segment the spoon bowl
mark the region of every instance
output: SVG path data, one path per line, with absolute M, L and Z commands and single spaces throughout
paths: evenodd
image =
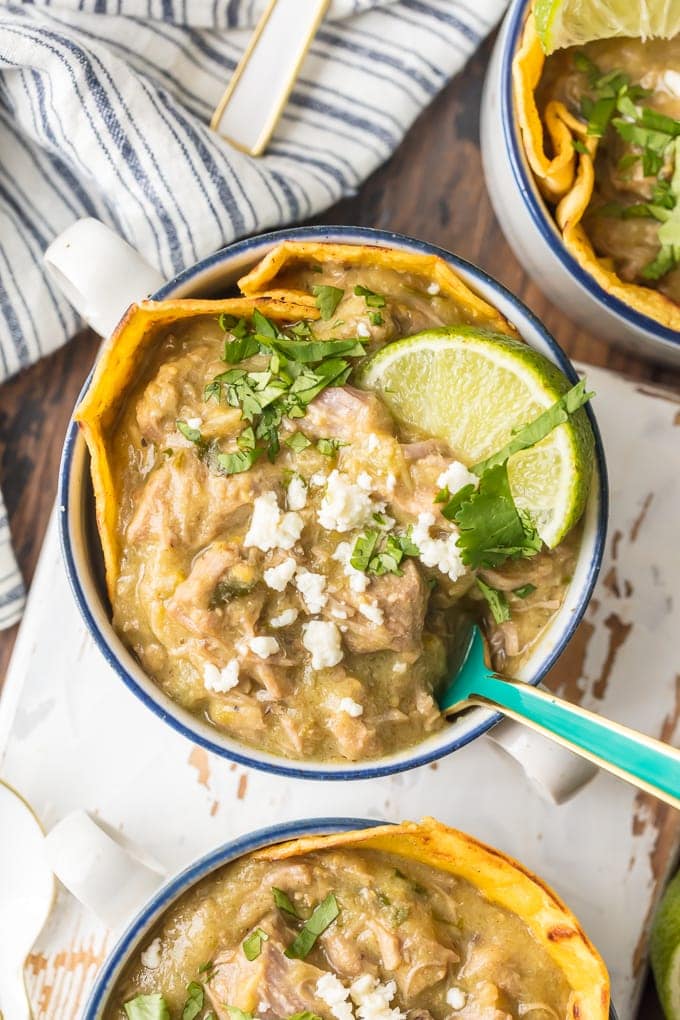
M 478 627 L 474 626 L 471 630 L 468 646 L 458 670 L 439 697 L 439 706 L 444 715 L 451 716 L 469 707 L 478 706 L 496 709 L 542 733 L 608 771 L 680 809 L 680 750 L 632 729 L 558 698 L 550 692 L 516 680 L 503 678 L 490 668 L 484 639 Z

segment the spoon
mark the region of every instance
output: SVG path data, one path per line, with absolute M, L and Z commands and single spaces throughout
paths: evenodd
M 550 692 L 519 681 L 501 677 L 487 666 L 484 639 L 478 627 L 473 627 L 465 656 L 459 669 L 439 698 L 439 707 L 446 717 L 472 706 L 498 709 L 505 714 L 535 729 L 615 775 L 652 794 L 674 807 L 680 809 L 680 750 L 559 698 Z
M 43 830 L 28 803 L 8 785 L 0 780 L 0 918 L 0 1018 L 7 1020 L 30 1020 L 32 1013 L 28 1002 L 23 972 L 25 961 L 51 910 L 55 889 L 52 872 L 45 858 Z

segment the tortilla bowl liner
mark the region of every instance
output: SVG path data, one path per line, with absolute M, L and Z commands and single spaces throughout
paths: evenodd
M 248 318 L 256 307 L 265 315 L 278 322 L 294 322 L 303 318 L 316 320 L 320 313 L 311 299 L 304 302 L 278 294 L 218 300 L 179 299 L 158 302 L 146 301 L 130 306 L 117 328 L 103 346 L 87 392 L 75 412 L 74 418 L 81 428 L 90 453 L 96 517 L 104 561 L 108 597 L 113 598 L 119 569 L 120 553 L 116 524 L 120 501 L 111 461 L 108 439 L 129 388 L 134 381 L 146 354 L 158 339 L 165 326 L 197 316 L 228 314 Z
M 527 17 L 519 46 L 512 65 L 512 86 L 518 124 L 524 151 L 540 191 L 548 202 L 556 206 L 555 217 L 565 248 L 583 269 L 608 293 L 635 310 L 676 331 L 680 331 L 680 308 L 674 301 L 650 287 L 625 282 L 614 272 L 610 260 L 598 257 L 581 222 L 592 198 L 595 180 L 594 168 L 598 139 L 587 135 L 586 125 L 571 114 L 562 102 L 550 101 L 541 117 L 535 96 L 545 62 L 545 55 L 537 33 L 534 15 L 531 10 Z M 576 140 L 588 150 L 579 153 L 574 147 Z
M 516 329 L 493 307 L 471 290 L 448 264 L 440 257 L 375 245 L 350 245 L 333 243 L 284 241 L 271 250 L 252 270 L 237 282 L 243 294 L 253 296 L 262 293 L 279 293 L 270 289 L 286 270 L 298 263 L 319 265 L 330 262 L 340 263 L 347 266 L 376 266 L 401 272 L 416 274 L 439 285 L 440 293 L 452 298 L 474 321 L 479 320 L 486 328 L 513 336 L 518 336 Z M 287 289 L 283 292 L 296 299 L 308 299 L 309 295 L 304 292 Z
M 464 879 L 478 889 L 491 903 L 520 917 L 536 941 L 546 952 L 564 976 L 571 990 L 568 1003 L 567 1020 L 606 1020 L 609 1015 L 610 985 L 605 964 L 568 907 L 538 878 L 509 856 L 431 818 L 425 818 L 419 823 L 408 822 L 322 836 L 307 836 L 253 852 L 253 859 L 276 861 L 328 848 L 373 849 L 393 853 L 445 871 Z

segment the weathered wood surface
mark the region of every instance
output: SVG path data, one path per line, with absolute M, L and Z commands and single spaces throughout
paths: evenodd
M 549 303 L 522 271 L 502 237 L 485 194 L 479 150 L 478 113 L 483 76 L 490 49 L 488 44 L 420 119 L 392 160 L 372 177 L 354 198 L 347 199 L 320 218 L 319 222 L 360 224 L 404 231 L 454 251 L 479 264 L 525 300 L 573 357 L 622 372 L 640 381 L 665 384 L 680 395 L 680 373 L 662 369 L 615 350 L 596 337 L 575 327 L 564 314 Z M 22 570 L 28 583 L 32 577 L 54 495 L 61 444 L 69 413 L 94 356 L 97 338 L 86 332 L 64 349 L 6 384 L 0 391 L 0 477 Z M 663 875 L 678 838 L 678 818 L 672 811 L 640 797 L 639 825 L 652 823 L 658 832 L 654 853 L 654 874 Z M 16 634 L 16 628 L 0 634 L 0 677 L 4 676 Z M 650 1020 L 660 1015 L 651 989 L 640 1010 L 640 1020 Z M 616 621 L 612 625 L 612 640 L 617 640 Z M 570 654 L 579 655 L 578 642 Z

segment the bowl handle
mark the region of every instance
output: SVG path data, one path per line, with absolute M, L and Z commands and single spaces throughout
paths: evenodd
M 504 719 L 489 732 L 488 737 L 496 746 L 516 760 L 530 782 L 544 798 L 558 805 L 568 801 L 586 785 L 599 771 L 596 765 L 557 744 L 543 735 L 512 719 Z
M 129 306 L 159 289 L 165 281 L 162 275 L 133 248 L 109 227 L 94 218 L 84 218 L 75 222 L 54 239 L 43 256 L 47 271 L 67 299 L 94 330 L 105 337 L 112 332 Z
M 86 811 L 78 810 L 69 814 L 53 827 L 44 840 L 47 859 L 54 873 L 66 888 L 107 927 L 116 930 L 128 923 L 164 881 L 165 870 L 141 848 L 99 819 L 95 820 Z

